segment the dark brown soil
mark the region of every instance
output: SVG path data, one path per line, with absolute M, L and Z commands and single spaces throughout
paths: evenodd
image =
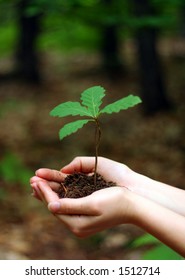
M 109 182 L 105 181 L 103 177 L 99 174 L 97 174 L 96 182 L 96 186 L 95 187 L 94 180 L 94 174 L 90 175 L 89 175 L 82 173 L 73 173 L 75 174 L 68 175 L 57 192 L 60 198 L 67 198 L 65 197 L 72 198 L 78 198 L 87 196 L 98 190 L 117 185 L 113 182 Z

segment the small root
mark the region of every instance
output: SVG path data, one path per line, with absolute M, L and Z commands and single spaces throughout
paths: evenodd
M 63 185 L 65 184 L 61 183 L 61 187 L 62 187 L 65 193 L 64 197 L 67 197 L 67 188 Z

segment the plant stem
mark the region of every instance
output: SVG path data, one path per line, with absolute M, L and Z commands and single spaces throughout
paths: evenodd
M 96 189 L 97 179 L 97 173 L 98 157 L 99 148 L 101 137 L 101 132 L 99 120 L 96 117 L 95 121 L 96 125 L 95 136 L 95 164 L 94 179 L 94 185 Z

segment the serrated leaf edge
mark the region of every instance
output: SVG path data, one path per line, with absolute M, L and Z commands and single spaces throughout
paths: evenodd
M 99 109 L 100 105 L 101 107 L 103 97 L 105 96 L 104 91 L 105 93 L 105 89 L 103 87 L 99 86 L 94 86 L 90 88 L 89 88 L 82 92 L 81 96 L 82 104 L 85 105 L 91 114 L 92 117 L 96 118 L 98 115 L 100 110 Z M 99 100 L 99 104 L 96 104 L 98 103 L 94 101 L 95 99 L 95 93 L 92 92 L 97 90 L 101 91 L 102 92 L 98 93 L 100 95 L 101 93 L 101 96 L 99 96 Z M 90 102 L 87 102 L 87 98 L 86 100 L 85 95 L 87 92 L 88 90 L 88 94 L 91 90 L 91 95 L 89 97 Z M 90 107 L 88 103 L 92 104 L 91 105 L 91 107 Z
M 82 106 L 79 102 L 75 102 L 67 101 L 69 102 L 62 103 L 58 105 L 50 111 L 50 115 L 54 117 L 59 117 L 74 116 L 78 116 L 76 115 L 83 116 L 87 116 L 91 117 L 91 115 L 88 109 L 84 106 Z M 64 114 L 65 113 L 62 113 L 62 110 L 67 110 L 69 111 Z M 72 107 L 75 106 L 77 107 Z
M 99 114 L 105 113 L 109 114 L 121 112 L 119 111 L 123 110 L 127 110 L 129 108 L 133 107 L 138 104 L 142 102 L 142 99 L 141 101 L 140 97 L 132 95 L 131 93 L 130 95 L 129 95 L 114 102 L 110 104 L 109 104 L 106 106 L 101 110 L 100 110 Z M 121 102 L 125 101 L 125 103 L 128 102 L 127 99 L 133 97 L 134 97 L 135 101 L 130 103 L 132 104 L 127 104 L 127 106 L 123 107 L 118 107 L 116 108 L 117 104 L 118 106 L 120 101 Z M 113 107 L 113 109 L 115 105 L 115 108 L 116 109 L 111 112 L 107 111 L 107 109 L 111 108 L 109 107 Z
M 68 123 L 63 126 L 59 131 L 59 136 L 60 140 L 61 140 L 66 137 L 76 132 L 77 131 L 90 121 L 92 120 L 89 119 L 82 119 L 84 120 L 79 120 Z M 67 129 L 65 128 L 67 128 L 71 126 L 71 128 L 74 124 L 74 127 L 76 123 L 76 128 L 75 126 L 71 132 L 70 131 L 65 133 L 62 137 L 61 134 L 62 133 Z

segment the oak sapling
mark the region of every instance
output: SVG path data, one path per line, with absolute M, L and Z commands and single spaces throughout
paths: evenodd
M 117 113 L 121 111 L 121 110 L 125 110 L 138 104 L 141 103 L 141 99 L 137 96 L 132 95 L 128 95 L 128 96 L 120 99 L 108 105 L 101 109 L 102 100 L 105 95 L 105 89 L 100 86 L 95 86 L 85 90 L 80 96 L 81 102 L 74 102 L 70 101 L 62 103 L 55 107 L 50 113 L 51 116 L 58 117 L 76 116 L 85 117 L 79 120 L 76 120 L 65 125 L 61 128 L 59 132 L 59 136 L 60 140 L 73 133 L 74 133 L 85 125 L 89 122 L 94 122 L 95 126 L 95 157 L 94 178 L 93 176 L 94 184 L 94 188 L 96 191 L 97 179 L 97 175 L 98 155 L 101 136 L 101 129 L 99 119 L 102 114 L 108 114 Z

